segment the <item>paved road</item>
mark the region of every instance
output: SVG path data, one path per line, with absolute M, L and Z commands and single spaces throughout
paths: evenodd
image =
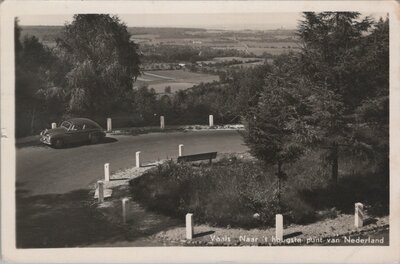
M 243 152 L 247 149 L 237 131 L 197 131 L 195 132 L 185 132 L 155 133 L 136 136 L 113 136 L 105 143 L 94 145 L 87 145 L 61 149 L 53 149 L 46 146 L 31 146 L 17 149 L 17 171 L 16 176 L 18 189 L 27 190 L 30 195 L 45 194 L 60 194 L 86 188 L 91 184 L 104 177 L 104 163 L 109 162 L 111 172 L 130 167 L 135 166 L 135 151 L 141 151 L 142 162 L 149 162 L 178 156 L 178 144 L 185 144 L 184 154 L 198 153 L 211 151 L 226 152 Z

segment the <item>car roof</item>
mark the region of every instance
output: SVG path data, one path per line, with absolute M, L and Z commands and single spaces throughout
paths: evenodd
M 100 127 L 97 123 L 87 118 L 73 118 L 71 119 L 65 120 L 75 125 L 77 125 L 90 124 L 95 126 Z

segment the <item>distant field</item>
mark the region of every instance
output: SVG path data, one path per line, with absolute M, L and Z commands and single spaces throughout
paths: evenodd
M 170 86 L 171 88 L 171 92 L 175 92 L 181 90 L 190 88 L 197 84 L 211 82 L 219 80 L 219 76 L 215 75 L 200 73 L 195 73 L 183 70 L 162 70 L 160 71 L 156 71 L 144 72 L 138 79 L 134 86 L 138 87 L 142 85 L 148 85 L 149 88 L 153 88 L 157 93 L 164 93 L 165 87 Z
M 253 54 L 257 56 L 261 56 L 264 52 L 274 55 L 278 55 L 286 53 L 288 53 L 291 51 L 295 52 L 299 51 L 298 49 L 290 48 L 291 49 L 287 48 L 249 48 L 249 51 L 253 53 Z
M 240 61 L 244 63 L 249 62 L 247 61 L 260 60 L 262 59 L 258 58 L 252 58 L 236 57 L 216 57 L 212 59 L 219 62 L 234 61 L 232 60 Z
M 275 42 L 259 41 L 246 41 L 242 43 L 245 43 L 248 47 L 253 48 L 257 48 L 255 47 L 262 48 L 273 47 L 278 48 L 293 47 L 291 48 L 298 47 L 299 47 L 299 43 L 295 42 L 279 42 L 273 41 Z
M 250 52 L 257 56 L 261 55 L 265 52 L 275 55 L 289 52 L 291 50 L 298 51 L 298 43 L 295 35 L 295 31 L 291 30 L 269 30 L 261 31 L 255 30 L 251 31 L 247 30 L 241 31 L 217 30 L 196 29 L 188 28 L 135 28 L 131 27 L 127 29 L 132 34 L 131 39 L 140 45 L 158 45 L 162 44 L 175 45 L 187 45 L 198 48 L 201 47 L 209 47 L 219 49 L 235 49 L 241 51 Z M 29 35 L 33 35 L 37 37 L 46 45 L 53 48 L 56 44 L 55 39 L 59 37 L 63 27 L 61 26 L 22 26 L 22 37 Z
M 280 47 L 272 46 L 272 45 L 269 47 L 250 47 L 246 48 L 242 46 L 213 46 L 213 48 L 218 49 L 235 49 L 241 51 L 247 51 L 254 54 L 256 56 L 262 56 L 264 52 L 274 55 L 278 55 L 286 53 L 290 52 L 288 51 L 298 52 L 300 48 L 294 47 L 289 48 L 285 47 Z
M 22 31 L 21 32 L 21 36 L 22 38 L 26 36 L 35 36 L 41 41 L 49 43 L 55 43 L 56 38 L 59 37 L 61 32 L 62 32 L 63 28 L 62 26 L 21 26 Z
M 175 78 L 174 77 L 170 77 L 166 76 L 169 74 L 160 75 L 160 72 L 155 73 L 151 72 L 143 72 L 143 73 L 139 78 L 138 76 L 138 80 L 142 81 L 149 82 L 164 80 L 175 80 Z M 163 74 L 162 71 L 161 74 Z
M 196 82 L 201 82 L 212 81 L 216 79 L 214 78 L 218 78 L 218 76 L 200 73 L 196 73 L 184 70 L 166 70 L 162 71 L 151 71 L 151 74 L 156 74 L 162 76 L 171 78 L 178 79 L 192 80 Z
M 229 66 L 231 68 L 251 68 L 261 65 L 265 64 L 264 63 L 264 61 L 258 61 L 260 62 L 245 63 L 241 64 L 237 64 Z
M 161 94 L 165 93 L 165 87 L 169 86 L 170 88 L 171 86 L 171 93 L 174 93 L 180 90 L 185 90 L 192 87 L 197 84 L 185 82 L 165 82 L 163 83 L 157 83 L 151 84 L 150 83 L 149 88 L 153 88 L 157 94 Z

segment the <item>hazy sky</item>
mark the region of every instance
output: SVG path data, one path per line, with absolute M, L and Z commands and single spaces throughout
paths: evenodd
M 118 14 L 121 20 L 129 26 L 136 27 L 194 27 L 207 28 L 230 29 L 274 29 L 279 28 L 292 29 L 296 28 L 299 19 L 301 19 L 301 13 L 296 13 L 239 13 L 187 14 Z M 19 17 L 20 25 L 63 25 L 67 22 L 72 22 L 72 15 L 43 15 L 39 16 L 23 16 Z M 383 14 L 362 14 L 365 15 L 372 15 L 376 17 Z

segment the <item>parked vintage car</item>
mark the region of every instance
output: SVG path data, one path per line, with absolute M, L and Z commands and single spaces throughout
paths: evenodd
M 52 129 L 46 129 L 40 133 L 41 136 L 40 141 L 45 144 L 52 146 L 56 148 L 61 148 L 68 144 L 89 142 L 93 144 L 97 143 L 103 139 L 106 135 L 102 127 L 95 122 L 89 119 L 85 118 L 73 118 L 62 122 L 59 127 Z

